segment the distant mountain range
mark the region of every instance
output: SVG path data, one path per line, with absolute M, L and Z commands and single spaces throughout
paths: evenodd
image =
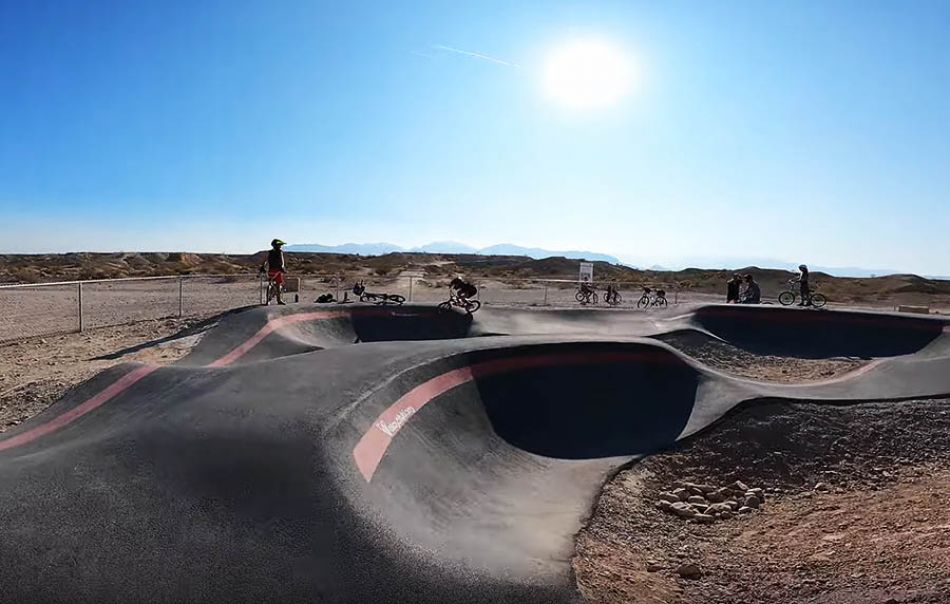
M 631 268 L 647 267 L 648 263 L 637 265 L 621 261 L 618 257 L 596 252 L 572 250 L 551 250 L 525 247 L 512 244 L 499 244 L 481 248 L 476 248 L 462 243 L 450 241 L 439 241 L 411 248 L 407 248 L 390 243 L 346 244 L 331 246 L 316 244 L 302 244 L 290 245 L 285 248 L 287 252 L 308 252 L 350 254 L 365 256 L 381 255 L 395 252 L 410 253 L 463 254 L 522 256 L 538 259 L 553 257 L 563 257 L 571 259 L 606 262 L 615 265 L 622 264 Z M 798 263 L 770 258 L 748 257 L 744 258 L 711 256 L 683 258 L 671 266 L 653 264 L 646 270 L 659 271 L 675 271 L 687 268 L 710 269 L 734 269 L 753 267 L 783 269 L 796 272 Z M 875 277 L 907 273 L 888 269 L 870 269 L 858 267 L 838 267 L 810 265 L 811 272 L 820 272 L 839 277 Z M 950 278 L 945 276 L 926 275 L 926 277 L 945 280 Z
M 462 243 L 447 241 L 427 243 L 419 247 L 408 248 L 388 243 L 373 243 L 365 244 L 349 243 L 333 246 L 328 246 L 317 244 L 298 244 L 285 246 L 287 252 L 309 252 L 368 255 L 379 255 L 396 252 L 411 253 L 460 254 L 523 256 L 538 259 L 553 257 L 563 257 L 581 260 L 607 262 L 611 264 L 621 264 L 620 260 L 613 256 L 595 252 L 571 250 L 563 251 L 524 247 L 511 244 L 499 244 L 483 248 L 475 248 Z

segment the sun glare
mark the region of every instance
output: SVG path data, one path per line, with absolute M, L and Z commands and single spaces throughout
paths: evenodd
M 546 95 L 559 104 L 573 108 L 587 109 L 607 107 L 616 103 L 630 92 L 633 82 L 633 68 L 627 55 L 621 50 L 602 40 L 578 40 L 554 49 L 547 58 L 544 70 L 544 87 Z

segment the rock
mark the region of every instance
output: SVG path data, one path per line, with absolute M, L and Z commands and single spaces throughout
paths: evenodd
M 672 503 L 680 501 L 679 497 L 673 493 L 664 491 L 659 493 L 658 498 L 667 502 Z
M 732 512 L 732 508 L 728 505 L 724 503 L 719 503 L 708 506 L 706 513 L 713 513 Z
M 691 504 L 704 505 L 707 503 L 704 497 L 695 495 L 689 497 L 686 501 Z
M 717 503 L 726 500 L 727 494 L 720 490 L 716 490 L 711 492 L 707 493 L 706 498 L 711 502 Z
M 676 495 L 680 501 L 686 501 L 690 495 L 686 489 L 682 488 L 678 488 L 674 490 L 673 489 L 672 494 Z
M 659 509 L 663 511 L 669 511 L 672 506 L 671 502 L 662 499 L 655 502 L 655 506 Z
M 759 498 L 760 501 L 764 501 L 765 497 L 765 494 L 762 488 L 753 488 L 748 490 L 748 494 L 754 495 Z
M 744 506 L 739 508 L 738 513 L 741 514 L 747 514 L 753 512 L 754 510 L 753 508 L 746 506 Z
M 677 515 L 681 517 L 688 518 L 695 516 L 696 512 L 687 504 L 683 502 L 678 502 L 671 505 L 671 511 Z
M 749 508 L 758 509 L 761 503 L 757 496 L 751 495 L 745 498 L 743 506 Z
M 732 511 L 735 511 L 740 507 L 738 502 L 735 500 L 730 499 L 724 502 L 723 503 L 729 507 Z
M 733 482 L 730 486 L 733 490 L 740 491 L 743 493 L 747 492 L 750 488 L 742 482 L 737 480 L 737 481 Z
M 701 513 L 694 515 L 693 520 L 702 524 L 710 524 L 715 521 L 715 517 L 712 515 Z
M 734 517 L 734 513 L 731 511 L 725 511 L 721 512 L 720 517 L 722 520 L 726 520 L 730 519 Z
M 702 576 L 702 572 L 699 566 L 693 563 L 684 563 L 677 566 L 676 573 L 681 577 L 687 579 L 698 579 Z
M 818 482 L 815 486 L 813 490 L 815 491 L 822 492 L 828 492 L 832 489 L 831 488 L 829 484 L 822 482 Z
M 654 561 L 649 561 L 646 566 L 646 570 L 651 573 L 656 572 L 662 570 L 662 566 L 658 563 Z

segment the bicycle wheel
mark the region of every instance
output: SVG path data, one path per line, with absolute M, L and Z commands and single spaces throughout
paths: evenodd
M 596 292 L 592 292 L 590 298 L 591 303 L 596 304 L 598 303 L 598 295 Z
M 614 306 L 622 304 L 622 296 L 619 292 L 614 295 Z
M 662 297 L 663 298 L 658 298 L 654 301 L 653 305 L 659 307 L 664 308 L 668 306 L 668 302 L 666 298 Z
M 811 301 L 812 305 L 816 308 L 821 308 L 828 302 L 825 296 L 819 293 L 812 293 L 811 296 Z
M 481 302 L 478 300 L 469 300 L 466 309 L 469 315 L 479 310 L 481 306 Z
M 648 297 L 644 295 L 638 300 L 637 305 L 637 309 L 649 307 L 650 301 Z
M 442 311 L 451 311 L 452 307 L 452 305 L 450 301 L 447 301 L 440 303 L 437 308 Z
M 584 293 L 580 291 L 576 292 L 575 297 L 576 301 L 580 303 L 586 303 L 586 297 Z
M 404 296 L 400 295 L 392 295 L 388 297 L 390 301 L 398 305 L 401 305 L 405 303 L 406 299 Z
M 374 296 L 370 294 L 362 293 L 364 294 L 360 294 L 359 301 L 364 302 L 375 301 L 375 296 Z
M 793 292 L 789 291 L 783 291 L 778 297 L 778 302 L 784 306 L 788 306 L 791 305 L 795 302 L 796 296 Z

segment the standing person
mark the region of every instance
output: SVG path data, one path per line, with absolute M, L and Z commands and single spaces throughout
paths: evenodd
M 800 286 L 800 294 L 801 300 L 797 306 L 812 306 L 811 295 L 809 284 L 809 272 L 808 268 L 804 263 L 798 266 L 800 273 L 797 279 L 793 280 L 792 282 L 798 282 Z
M 279 239 L 274 239 L 271 243 L 272 247 L 260 269 L 262 273 L 266 270 L 268 279 L 270 283 L 274 284 L 276 291 L 277 305 L 286 305 L 282 298 L 282 289 L 285 282 L 285 276 L 286 272 L 284 255 L 281 248 L 286 243 Z M 269 304 L 272 296 L 270 284 L 268 287 L 266 304 Z
M 739 274 L 735 273 L 729 281 L 727 281 L 727 303 L 738 303 L 739 301 L 741 279 Z
M 746 274 L 744 277 L 746 288 L 739 303 L 746 304 L 761 304 L 761 290 L 759 284 L 756 282 L 751 274 Z

